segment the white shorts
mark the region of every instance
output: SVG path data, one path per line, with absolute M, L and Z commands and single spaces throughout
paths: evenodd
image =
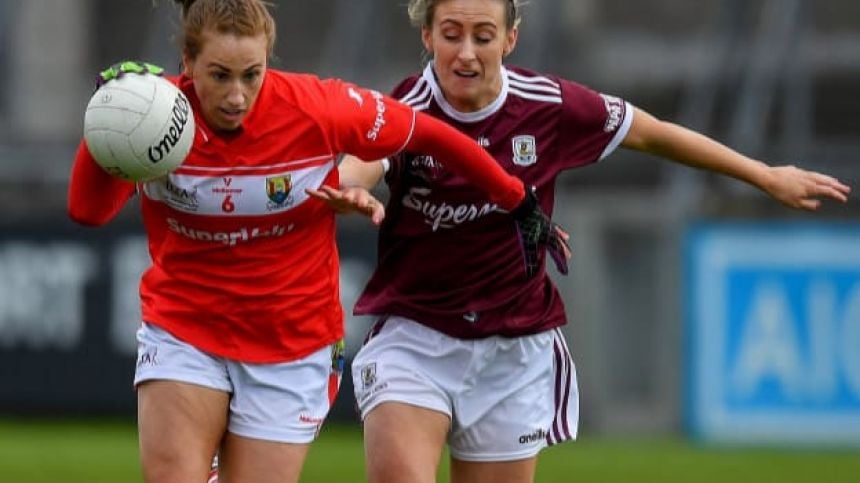
M 485 462 L 518 460 L 535 456 L 543 447 L 576 438 L 578 422 L 578 393 L 575 370 L 563 335 L 559 329 L 517 338 L 492 337 L 474 340 L 456 339 L 402 317 L 391 317 L 374 327 L 352 364 L 356 399 L 363 418 L 380 403 L 394 401 L 442 412 L 451 418 L 451 428 L 448 438 L 451 455 L 459 460 Z
M 313 441 L 330 408 L 339 386 L 343 365 L 343 344 L 333 344 L 299 360 L 284 363 L 262 364 L 244 363 L 208 354 L 178 339 L 158 326 L 144 323 L 137 332 L 138 355 L 134 386 L 148 380 L 173 380 L 202 386 L 232 394 L 229 411 L 228 432 L 244 437 L 279 442 L 303 444 Z

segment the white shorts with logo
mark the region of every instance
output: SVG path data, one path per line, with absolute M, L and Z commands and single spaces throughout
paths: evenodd
M 138 357 L 134 382 L 135 386 L 146 381 L 157 380 L 180 381 L 230 393 L 228 432 L 244 437 L 287 443 L 308 443 L 313 441 L 330 408 L 338 389 L 343 366 L 343 347 L 341 343 L 328 346 L 299 360 L 284 363 L 262 364 L 250 364 L 215 356 L 201 351 L 154 325 L 143 323 L 137 333 L 138 345 Z
M 451 417 L 451 428 L 448 438 L 451 455 L 459 460 L 485 462 L 518 460 L 535 456 L 543 447 L 576 438 L 578 422 L 578 393 L 575 369 L 562 333 L 559 329 L 517 338 L 493 337 L 474 340 L 456 339 L 403 317 L 389 317 L 374 327 L 352 364 L 356 399 L 363 418 L 381 402 L 400 402 L 441 412 Z

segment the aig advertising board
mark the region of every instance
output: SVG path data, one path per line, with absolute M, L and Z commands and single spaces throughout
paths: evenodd
M 689 427 L 700 439 L 719 442 L 860 445 L 860 225 L 733 225 L 713 224 L 697 226 L 688 233 L 686 249 L 687 331 L 687 412 Z
M 140 276 L 149 263 L 145 239 L 138 222 L 116 223 L 97 229 L 77 227 L 65 218 L 33 225 L 0 225 L 0 382 L 0 414 L 89 414 L 134 411 L 135 399 L 132 383 L 136 356 L 135 332 L 140 322 L 138 287 Z M 375 229 L 356 216 L 355 223 L 342 224 L 338 237 L 341 254 L 341 292 L 344 305 L 351 308 L 370 272 L 375 248 Z M 350 354 L 358 348 L 370 322 L 367 318 L 347 318 Z M 340 397 L 333 413 L 343 417 L 353 417 L 351 397 Z M 343 378 L 342 394 L 352 394 L 349 375 Z

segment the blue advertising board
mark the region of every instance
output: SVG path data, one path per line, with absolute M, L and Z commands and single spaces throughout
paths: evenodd
M 687 330 L 686 365 L 686 407 L 688 427 L 701 439 L 714 442 L 828 444 L 860 445 L 860 225 L 790 224 L 706 224 L 693 227 L 686 236 L 685 273 Z

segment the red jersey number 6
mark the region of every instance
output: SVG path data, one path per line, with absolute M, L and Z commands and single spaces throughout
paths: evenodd
M 232 200 L 232 196 L 231 195 L 227 195 L 222 203 L 221 207 L 223 212 L 228 213 L 232 213 L 235 209 L 235 205 Z

